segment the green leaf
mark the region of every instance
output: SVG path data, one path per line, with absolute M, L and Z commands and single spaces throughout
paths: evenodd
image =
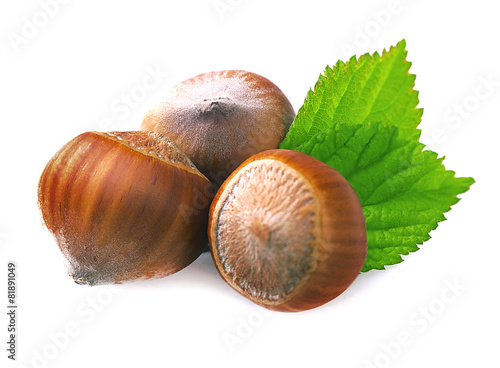
M 416 108 L 418 103 L 418 92 L 414 90 L 415 75 L 409 74 L 411 63 L 406 60 L 407 51 L 405 49 L 406 44 L 403 40 L 388 51 L 384 51 L 382 57 L 377 53 L 372 55 L 366 54 L 357 59 L 353 57 L 346 63 L 339 61 L 333 68 L 327 67 L 324 74 L 320 76 L 313 91 L 309 91 L 303 106 L 298 112 L 296 119 L 285 139 L 281 144 L 281 148 L 294 149 L 317 133 L 326 129 L 334 122 L 352 123 L 354 124 L 376 122 L 381 122 L 385 125 L 399 127 L 401 136 L 418 137 L 420 133 L 416 128 L 420 122 L 423 110 Z
M 424 146 L 415 139 L 399 137 L 398 127 L 387 127 L 380 123 L 354 124 L 333 123 L 325 132 L 319 132 L 301 145 L 296 150 L 309 154 L 339 171 L 350 183 L 358 195 L 365 215 L 368 245 L 368 252 L 363 271 L 374 269 L 384 269 L 384 265 L 391 265 L 402 261 L 401 255 L 418 250 L 418 245 L 429 239 L 429 232 L 437 227 L 438 222 L 445 220 L 444 213 L 450 210 L 450 206 L 458 202 L 457 195 L 468 190 L 474 181 L 472 178 L 456 178 L 453 171 L 447 171 L 442 163 L 443 158 L 438 159 L 437 154 L 431 151 L 424 151 Z
M 404 39 L 381 56 L 376 53 L 372 55 L 366 54 L 357 59 L 353 57 L 346 63 L 340 61 L 332 68 L 327 67 L 312 90 L 308 92 L 306 99 L 280 148 L 296 150 L 309 154 L 338 170 L 350 183 L 358 195 L 365 214 L 368 244 L 368 254 L 363 270 L 380 269 L 402 261 L 401 255 L 418 250 L 418 246 L 430 238 L 429 232 L 436 228 L 439 222 L 445 220 L 444 214 L 458 201 L 457 195 L 466 192 L 475 180 L 471 178 L 456 178 L 454 172 L 446 170 L 435 152 L 424 150 L 424 145 L 418 142 L 420 132 L 417 128 L 424 110 L 418 108 L 418 93 L 414 89 L 415 76 L 408 73 L 411 65 L 407 60 Z

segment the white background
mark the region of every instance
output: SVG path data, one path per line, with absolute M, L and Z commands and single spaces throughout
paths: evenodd
M 18 367 L 171 367 L 196 366 L 243 367 L 266 366 L 379 367 L 499 366 L 498 263 L 498 149 L 500 86 L 500 20 L 494 1 L 312 1 L 214 0 L 194 1 L 68 1 L 51 10 L 42 10 L 43 1 L 4 1 L 0 7 L 1 40 L 0 97 L 1 146 L 0 235 L 1 240 L 0 291 L 0 366 Z M 225 69 L 245 69 L 268 77 L 281 88 L 298 111 L 305 96 L 325 66 L 361 53 L 379 51 L 396 43 L 405 37 L 423 113 L 422 140 L 446 158 L 445 165 L 459 176 L 474 176 L 476 183 L 432 234 L 432 239 L 398 265 L 360 275 L 342 296 L 318 309 L 297 314 L 267 313 L 233 291 L 217 274 L 208 253 L 181 272 L 161 280 L 138 282 L 114 288 L 77 286 L 66 273 L 63 259 L 51 235 L 42 225 L 36 204 L 37 181 L 46 163 L 61 146 L 81 132 L 92 130 L 137 130 L 146 111 L 174 84 L 202 72 Z M 8 260 L 16 261 L 18 276 L 18 359 L 14 364 L 7 359 L 6 276 Z M 153 68 L 168 74 L 128 110 L 120 99 L 140 89 L 144 78 Z M 397 342 L 401 334 L 407 334 L 404 346 Z M 463 116 L 452 111 L 465 105 Z M 215 5 L 227 4 L 226 11 L 215 9 Z M 29 28 L 25 22 L 35 22 L 35 29 Z

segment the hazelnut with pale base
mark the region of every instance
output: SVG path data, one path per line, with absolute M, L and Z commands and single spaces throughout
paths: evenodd
M 270 150 L 253 156 L 247 160 L 231 174 L 218 191 L 210 208 L 208 232 L 212 257 L 218 271 L 226 282 L 243 296 L 268 309 L 286 312 L 295 312 L 319 307 L 340 295 L 354 280 L 361 270 L 366 258 L 367 246 L 364 216 L 357 195 L 343 176 L 331 167 L 303 153 L 285 150 Z

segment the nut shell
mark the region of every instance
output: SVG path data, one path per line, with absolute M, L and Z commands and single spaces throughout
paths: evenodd
M 79 135 L 59 150 L 46 166 L 39 181 L 38 200 L 44 223 L 53 234 L 68 263 L 69 272 L 76 282 L 89 285 L 126 282 L 134 280 L 164 277 L 186 267 L 200 255 L 206 246 L 206 226 L 209 205 L 213 196 L 212 185 L 194 166 L 175 144 L 157 133 L 140 131 L 107 133 L 89 132 Z
M 293 312 L 316 308 L 337 297 L 352 283 L 359 273 L 366 259 L 367 245 L 364 217 L 357 195 L 343 176 L 331 167 L 303 153 L 285 150 L 270 150 L 256 155 L 247 160 L 231 174 L 218 191 L 210 208 L 209 223 L 209 238 L 211 254 L 217 269 L 225 281 L 239 293 L 265 308 L 286 312 Z
M 159 132 L 174 140 L 204 175 L 219 187 L 233 170 L 253 154 L 278 147 L 279 143 L 283 140 L 295 116 L 294 109 L 282 91 L 268 79 L 254 73 L 240 70 L 227 70 L 201 74 L 178 84 L 169 91 L 163 100 L 146 114 L 141 129 Z

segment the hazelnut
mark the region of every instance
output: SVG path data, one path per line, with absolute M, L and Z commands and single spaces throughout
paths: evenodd
M 340 295 L 354 280 L 361 270 L 366 258 L 367 246 L 365 225 L 363 212 L 356 194 L 344 177 L 331 167 L 303 153 L 285 150 L 271 150 L 254 155 L 235 170 L 219 189 L 210 208 L 208 232 L 211 252 L 216 268 L 226 282 L 243 296 L 268 309 L 289 312 L 301 311 L 318 307 Z
M 257 74 L 240 70 L 226 70 L 202 74 L 182 82 L 171 89 L 161 103 L 149 111 L 143 121 L 141 129 L 159 132 L 174 140 L 204 175 L 216 185 L 220 186 L 230 173 L 246 159 L 258 152 L 276 148 L 284 138 L 295 116 L 292 105 L 280 89 L 269 80 Z
M 202 253 L 207 243 L 206 230 L 209 205 L 214 193 L 212 185 L 172 141 L 158 133 L 140 131 L 107 133 L 89 132 L 79 135 L 60 149 L 45 167 L 39 182 L 38 195 L 39 207 L 45 224 L 55 237 L 60 249 L 68 262 L 69 272 L 77 283 L 93 285 L 163 277 L 178 271 L 191 263 Z

